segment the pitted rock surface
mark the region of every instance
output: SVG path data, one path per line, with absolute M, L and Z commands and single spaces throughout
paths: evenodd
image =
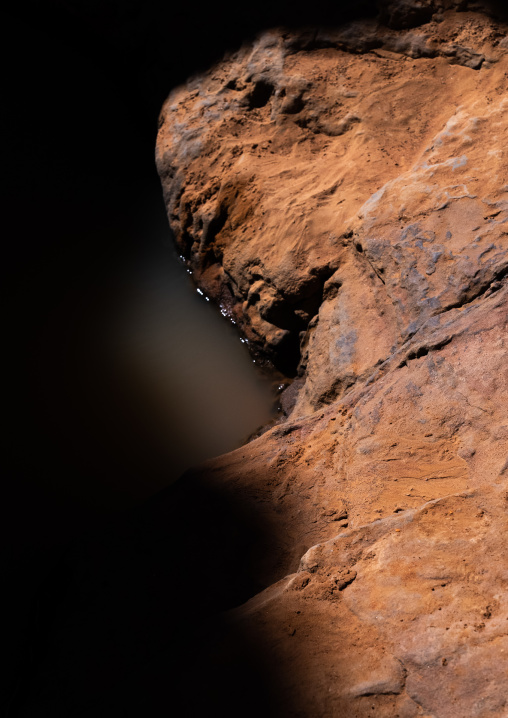
M 485 12 L 457 12 L 464 4 L 409 0 L 384 4 L 380 17 L 331 30 L 270 31 L 171 94 L 163 107 L 156 154 L 170 222 L 179 249 L 198 284 L 236 324 L 256 355 L 268 359 L 295 381 L 287 391 L 284 420 L 244 447 L 204 464 L 186 478 L 188 492 L 196 481 L 226 492 L 263 530 L 248 561 L 261 591 L 227 616 L 267 653 L 281 687 L 274 707 L 275 715 L 440 718 L 506 716 L 508 709 L 508 569 L 505 542 L 508 502 L 508 98 L 507 26 Z

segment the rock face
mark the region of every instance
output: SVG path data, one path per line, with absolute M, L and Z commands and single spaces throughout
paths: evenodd
M 256 355 L 268 358 L 295 381 L 281 396 L 287 418 L 241 449 L 208 462 L 186 479 L 225 492 L 262 530 L 248 560 L 258 593 L 227 616 L 264 653 L 279 684 L 271 706 L 274 715 L 427 718 L 506 716 L 508 711 L 508 567 L 504 539 L 508 521 L 508 120 L 508 27 L 481 12 L 457 12 L 465 3 L 385 2 L 378 20 L 359 21 L 335 30 L 271 31 L 170 95 L 162 113 L 156 155 L 170 222 L 180 251 L 199 285 L 236 324 Z

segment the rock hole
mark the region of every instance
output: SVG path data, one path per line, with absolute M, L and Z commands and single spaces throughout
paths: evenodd
M 274 91 L 273 85 L 265 80 L 259 80 L 255 85 L 249 97 L 249 109 L 262 108 L 268 103 Z

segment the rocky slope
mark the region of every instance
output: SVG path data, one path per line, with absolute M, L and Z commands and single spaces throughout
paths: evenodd
M 508 27 L 491 15 L 454 3 L 406 1 L 384 3 L 379 18 L 359 21 L 333 30 L 270 31 L 171 94 L 162 109 L 156 156 L 170 222 L 180 251 L 199 285 L 237 325 L 255 355 L 269 359 L 293 381 L 280 397 L 287 418 L 241 449 L 210 461 L 185 479 L 188 492 L 198 485 L 224 494 L 259 531 L 245 559 L 254 596 L 226 615 L 232 632 L 248 636 L 276 677 L 278 689 L 270 707 L 274 715 L 424 717 L 507 716 L 508 706 L 508 567 L 505 549 L 508 503 L 508 279 L 508 98 Z M 222 633 L 223 651 L 228 651 L 228 631 Z

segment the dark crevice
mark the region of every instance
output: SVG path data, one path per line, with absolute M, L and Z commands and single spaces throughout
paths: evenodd
M 403 361 L 401 361 L 397 368 L 400 368 L 407 365 L 408 362 L 428 355 L 432 351 L 436 351 L 441 349 L 452 341 L 453 336 L 448 336 L 432 344 L 424 344 L 414 348 L 407 353 Z
M 363 36 L 359 34 L 345 34 L 344 32 L 324 31 L 313 29 L 300 33 L 298 37 L 291 37 L 286 42 L 286 49 L 289 55 L 302 51 L 308 52 L 321 49 L 334 49 L 353 54 L 365 54 L 377 49 L 385 49 L 415 60 L 420 59 L 429 59 L 437 57 L 444 57 L 452 64 L 458 64 L 473 70 L 479 70 L 486 59 L 484 55 L 466 47 L 454 43 L 437 48 L 429 45 L 413 43 L 411 39 L 411 34 L 407 33 L 408 41 L 407 47 L 403 47 L 400 42 L 401 37 L 393 36 L 388 32 L 383 35 L 381 25 L 377 35 Z M 408 29 L 419 25 L 410 25 L 405 28 L 396 28 L 388 23 L 388 26 L 394 29 Z
M 264 107 L 268 103 L 274 92 L 274 88 L 273 84 L 263 79 L 256 81 L 253 89 L 247 98 L 248 102 L 248 107 L 250 110 Z
M 288 300 L 282 304 L 280 308 L 283 313 L 274 324 L 284 329 L 288 329 L 290 333 L 287 344 L 283 349 L 285 356 L 285 364 L 289 367 L 291 372 L 290 376 L 295 376 L 301 360 L 301 346 L 300 335 L 308 329 L 310 323 L 318 313 L 324 298 L 324 289 L 326 281 L 338 270 L 336 265 L 312 268 L 309 279 L 301 285 L 299 296 L 292 303 Z
M 289 55 L 302 51 L 309 52 L 322 49 L 335 49 L 356 54 L 362 54 L 374 49 L 381 48 L 383 44 L 383 40 L 375 37 L 363 38 L 356 37 L 352 40 L 346 40 L 330 34 L 321 32 L 317 29 L 303 32 L 291 37 L 286 40 L 286 49 Z
M 289 332 L 283 340 L 281 341 L 273 355 L 273 363 L 276 368 L 287 377 L 292 378 L 297 375 L 297 369 L 300 359 L 300 348 L 299 335 L 294 332 Z
M 310 269 L 312 279 L 305 285 L 304 290 L 306 295 L 303 300 L 306 309 L 309 313 L 311 318 L 315 316 L 318 312 L 323 300 L 324 286 L 326 282 L 330 279 L 337 270 L 338 264 L 334 264 Z
M 221 253 L 216 247 L 213 246 L 205 248 L 205 249 L 200 262 L 202 271 L 205 271 L 213 265 L 217 265 L 217 269 L 221 266 L 222 262 L 222 258 Z
M 441 314 L 452 309 L 461 308 L 487 294 L 491 294 L 499 290 L 503 284 L 503 280 L 508 276 L 508 265 L 504 265 L 499 268 L 490 276 L 484 277 L 481 281 L 473 279 L 468 287 L 462 293 L 458 300 L 447 305 L 438 313 Z
M 338 267 L 327 265 L 323 267 L 312 268 L 306 281 L 302 282 L 297 295 L 291 296 L 279 294 L 273 303 L 262 311 L 262 318 L 287 333 L 275 347 L 267 347 L 262 338 L 256 343 L 250 343 L 251 350 L 257 357 L 266 358 L 281 372 L 286 376 L 291 378 L 296 376 L 301 359 L 301 335 L 306 332 L 312 319 L 316 316 L 323 301 L 325 292 L 324 287 L 326 282 L 335 272 Z M 261 273 L 257 278 L 265 280 Z M 250 298 L 256 301 L 256 294 Z

